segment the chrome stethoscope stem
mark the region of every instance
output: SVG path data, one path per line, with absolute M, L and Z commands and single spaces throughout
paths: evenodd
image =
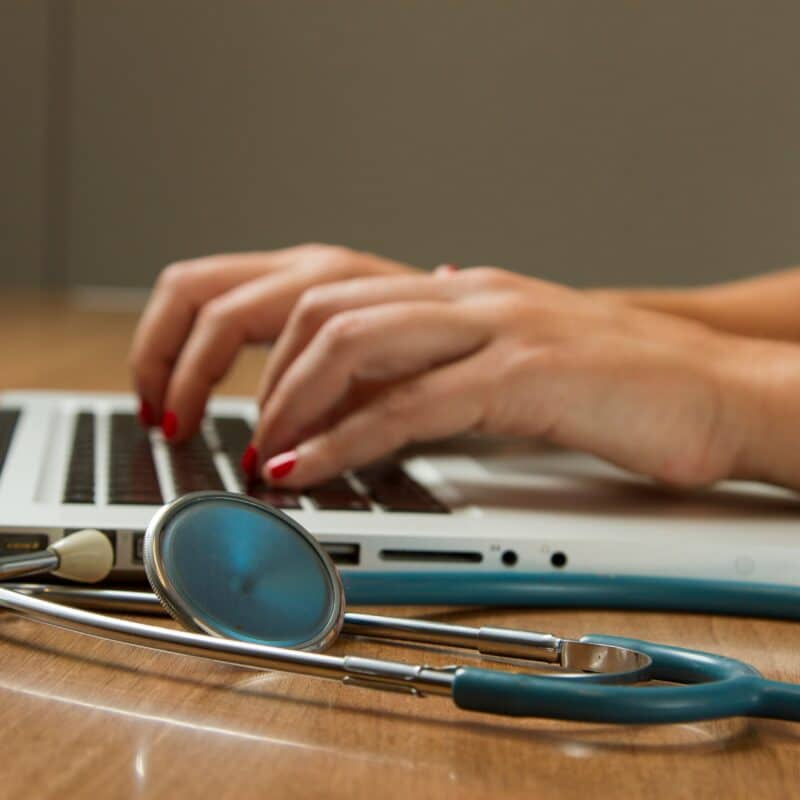
M 403 641 L 472 649 L 484 654 L 557 665 L 570 672 L 605 674 L 610 682 L 632 682 L 645 675 L 651 664 L 650 658 L 639 652 L 624 648 L 559 638 L 549 634 L 507 628 L 462 626 L 423 620 L 389 617 L 348 612 L 344 614 L 343 633 L 385 640 Z M 164 608 L 154 593 L 109 589 L 95 589 L 39 584 L 17 583 L 6 585 L 18 593 L 49 598 L 55 603 L 64 603 L 118 613 L 164 613 Z M 211 636 L 211 642 L 227 641 Z M 353 659 L 343 659 L 353 667 Z M 366 660 L 355 659 L 360 664 Z
M 550 634 L 498 628 L 461 626 L 429 621 L 353 613 L 347 612 L 344 617 L 343 632 L 350 634 L 385 639 L 399 639 L 455 647 L 475 649 L 481 653 L 551 663 L 559 663 L 562 640 Z
M 60 559 L 57 553 L 49 549 L 45 550 L 5 557 L 0 562 L 0 579 L 6 579 L 23 576 L 52 572 L 59 567 Z
M 341 681 L 348 684 L 373 688 L 404 691 L 414 694 L 451 695 L 453 672 L 396 662 L 350 657 L 337 657 L 216 637 L 131 621 L 42 600 L 27 594 L 0 587 L 0 605 L 9 610 L 40 622 L 86 634 L 110 639 L 119 642 L 251 668 L 284 671 Z

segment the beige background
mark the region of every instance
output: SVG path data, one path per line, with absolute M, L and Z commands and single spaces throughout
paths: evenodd
M 169 260 L 212 251 L 279 246 L 305 240 L 335 241 L 382 252 L 424 266 L 440 262 L 493 263 L 575 284 L 706 282 L 800 262 L 800 47 L 800 4 L 793 2 L 563 2 L 419 0 L 363 1 L 236 0 L 225 4 L 187 0 L 0 0 L 1 212 L 0 267 L 3 282 L 145 286 Z

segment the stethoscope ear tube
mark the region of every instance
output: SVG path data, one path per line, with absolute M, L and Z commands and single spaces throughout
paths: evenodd
M 654 659 L 649 678 L 653 680 L 677 681 L 688 685 L 643 687 L 588 684 L 567 686 L 562 681 L 549 681 L 536 676 L 493 672 L 487 670 L 465 667 L 455 673 L 452 691 L 454 702 L 463 709 L 512 716 L 534 716 L 576 721 L 629 724 L 662 724 L 714 719 L 735 716 L 753 716 L 800 720 L 800 687 L 764 680 L 756 669 L 740 661 L 707 653 L 666 646 L 628 638 L 592 635 L 580 641 L 634 648 Z
M 493 672 L 488 670 L 465 667 L 456 672 L 452 689 L 453 700 L 461 709 L 511 716 L 526 716 L 590 722 L 636 724 L 677 723 L 726 717 L 755 715 L 760 706 L 760 679 L 753 676 L 742 676 L 711 683 L 684 686 L 632 687 L 591 684 L 571 685 L 534 676 Z

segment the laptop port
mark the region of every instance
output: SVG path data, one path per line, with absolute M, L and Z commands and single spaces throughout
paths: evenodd
M 480 563 L 483 559 L 482 553 L 475 551 L 416 550 L 385 549 L 380 551 L 379 555 L 382 560 L 389 561 L 422 562 L 431 563 L 435 562 L 448 563 Z
M 18 533 L 0 533 L 0 554 L 7 555 L 23 554 L 47 549 L 49 542 L 48 534 L 28 533 L 20 532 Z
M 508 567 L 512 567 L 516 565 L 518 561 L 518 556 L 515 550 L 505 550 L 501 556 L 501 560 L 504 565 Z
M 143 564 L 143 547 L 145 534 L 142 532 L 133 532 L 132 562 L 136 564 Z
M 351 565 L 357 565 L 360 561 L 360 545 L 356 544 L 338 543 L 330 543 L 326 542 L 320 544 L 330 557 L 334 564 Z

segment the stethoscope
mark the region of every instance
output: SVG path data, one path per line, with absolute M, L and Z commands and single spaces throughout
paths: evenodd
M 241 495 L 205 492 L 183 496 L 162 508 L 151 521 L 144 538 L 144 566 L 154 593 L 22 584 L 0 586 L 0 605 L 26 617 L 75 631 L 150 648 L 252 668 L 283 671 L 342 681 L 347 685 L 424 695 L 450 696 L 461 709 L 501 714 L 611 723 L 676 723 L 732 716 L 765 717 L 800 721 L 800 686 L 765 680 L 754 667 L 731 658 L 626 638 L 592 635 L 573 640 L 521 630 L 466 626 L 345 612 L 343 587 L 335 566 L 316 540 L 296 522 L 278 510 Z M 481 653 L 513 660 L 516 672 L 469 666 L 431 667 L 357 656 L 331 656 L 322 652 L 343 632 L 362 636 L 474 649 Z M 64 577 L 89 581 L 104 578 L 112 564 L 111 548 L 103 533 L 88 531 L 62 539 L 44 552 L 0 560 L 0 578 L 52 571 Z M 113 617 L 86 608 L 131 612 L 165 609 L 188 630 L 176 630 Z M 523 661 L 553 664 L 565 671 L 557 675 L 529 674 Z M 630 685 L 658 681 L 672 685 Z

